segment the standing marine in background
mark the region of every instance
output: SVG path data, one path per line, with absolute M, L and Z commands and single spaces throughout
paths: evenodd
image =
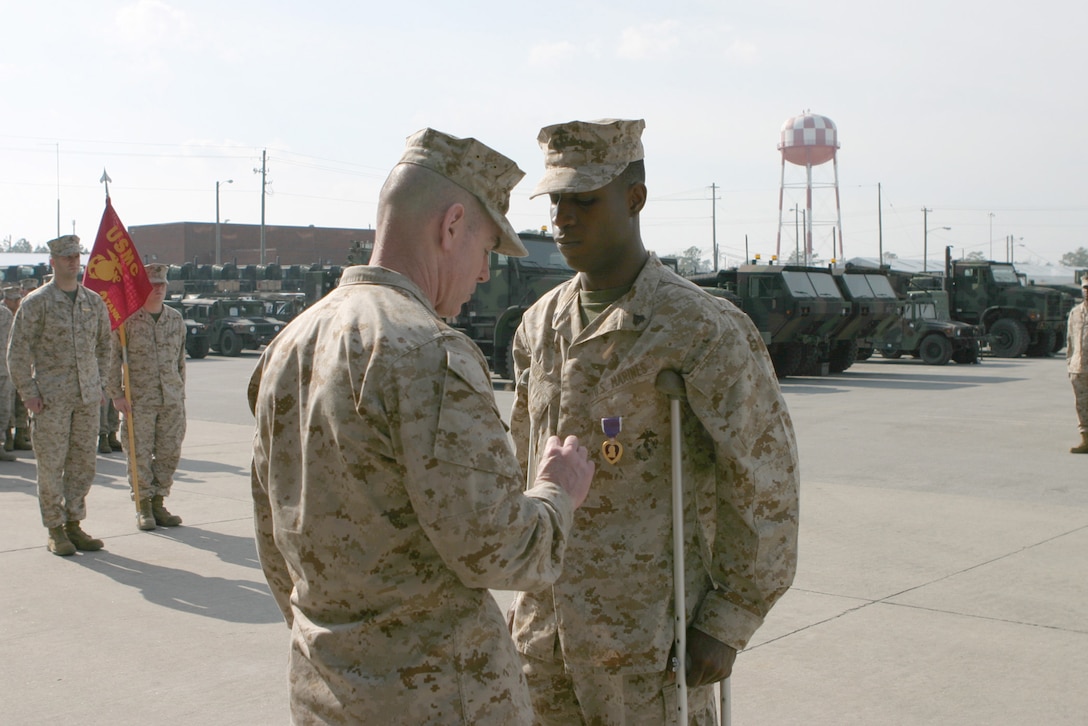
M 13 383 L 10 386 L 11 403 L 9 417 L 5 424 L 4 451 L 22 450 L 28 451 L 32 449 L 29 434 L 29 415 Z M 33 278 L 24 278 L 19 285 L 13 285 L 4 289 L 3 304 L 14 316 L 17 311 L 23 297 L 37 287 L 37 280 Z M 8 341 L 6 337 L 0 342 L 5 358 Z
M 82 530 L 80 523 L 86 516 L 85 500 L 95 476 L 97 431 L 103 392 L 102 379 L 109 362 L 111 326 L 104 300 L 80 283 L 80 246 L 78 236 L 68 235 L 49 241 L 53 279 L 24 297 L 14 320 L 7 355 L 11 377 L 31 417 L 32 443 L 37 465 L 37 482 L 42 521 L 48 532 L 47 548 L 56 555 L 73 555 L 77 550 L 92 551 L 102 549 L 103 543 Z
M 114 331 L 112 349 L 106 391 L 115 408 L 122 414 L 125 432 L 131 417 L 136 447 L 129 457 L 129 481 L 134 493 L 132 461 L 138 478 L 139 507 L 136 524 L 140 530 L 152 530 L 159 526 L 177 527 L 183 520 L 166 509 L 163 498 L 169 496 L 180 457 L 186 427 L 185 408 L 185 324 L 180 312 L 164 305 L 167 288 L 167 264 L 148 264 L 146 270 L 152 289 L 144 305 L 125 321 L 129 372 L 128 399 L 125 390 L 122 367 L 123 357 L 119 331 Z
M 1067 370 L 1073 387 L 1081 441 L 1079 445 L 1072 447 L 1069 452 L 1076 454 L 1088 454 L 1088 273 L 1081 279 L 1082 302 L 1074 307 L 1068 316 L 1067 327 Z
M 16 461 L 17 457 L 10 452 L 14 449 L 9 426 L 13 401 L 13 387 L 10 382 L 5 355 L 4 360 L 0 361 L 0 422 L 4 423 L 5 435 L 5 444 L 0 450 L 0 461 Z M 13 311 L 6 305 L 0 305 L 0 341 L 6 348 L 14 318 Z M 11 291 L 18 297 L 18 288 L 9 287 L 4 289 L 5 298 Z M 8 440 L 12 440 L 12 447 L 7 446 Z

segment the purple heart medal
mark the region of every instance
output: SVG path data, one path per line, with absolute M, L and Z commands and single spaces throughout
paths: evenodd
M 601 419 L 601 423 L 603 432 L 608 438 L 602 445 L 602 454 L 609 463 L 615 465 L 620 461 L 623 453 L 623 446 L 616 439 L 622 428 L 622 417 L 606 417 Z

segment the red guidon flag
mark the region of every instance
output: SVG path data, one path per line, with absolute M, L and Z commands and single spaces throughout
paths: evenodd
M 130 316 L 142 307 L 152 289 L 143 264 L 127 231 L 114 210 L 107 195 L 106 205 L 94 245 L 83 278 L 83 285 L 101 296 L 108 308 L 112 329 L 116 329 Z

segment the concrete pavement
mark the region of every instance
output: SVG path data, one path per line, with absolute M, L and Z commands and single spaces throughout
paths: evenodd
M 1088 457 L 1066 453 L 1077 440 L 1070 387 L 1058 359 L 986 360 L 982 365 L 933 368 L 914 361 L 873 360 L 826 378 L 793 378 L 782 385 L 797 428 L 803 465 L 801 552 L 797 581 L 737 662 L 733 685 L 733 724 L 1083 724 L 1088 718 Z M 0 723 L 35 724 L 61 720 L 104 725 L 159 723 L 256 724 L 287 723 L 285 666 L 288 634 L 261 575 L 253 549 L 248 467 L 251 434 L 243 387 L 256 356 L 189 361 L 189 431 L 170 508 L 185 519 L 183 527 L 137 532 L 121 453 L 101 457 L 84 528 L 106 541 L 106 550 L 63 558 L 48 554 L 37 508 L 32 455 L 21 451 L 18 463 L 0 463 L 0 647 Z M 509 410 L 510 394 L 498 392 L 500 410 Z

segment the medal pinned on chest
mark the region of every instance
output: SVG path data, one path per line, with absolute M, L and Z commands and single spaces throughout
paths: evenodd
M 609 438 L 602 445 L 602 455 L 608 463 L 615 465 L 620 461 L 623 453 L 623 446 L 616 439 L 622 429 L 622 417 L 606 417 L 601 419 L 602 431 Z

